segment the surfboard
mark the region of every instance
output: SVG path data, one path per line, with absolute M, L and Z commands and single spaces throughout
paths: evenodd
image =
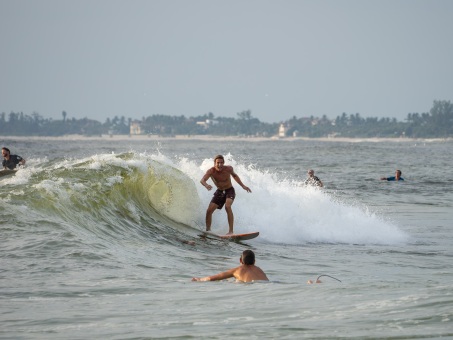
M 4 170 L 0 170 L 0 177 L 9 176 L 7 175 L 15 174 L 17 170 L 11 170 L 8 169 Z
M 247 233 L 237 234 L 219 235 L 209 231 L 203 231 L 203 236 L 210 237 L 212 237 L 218 239 L 233 241 L 238 241 L 249 240 L 255 238 L 259 235 L 259 232 L 255 232 Z

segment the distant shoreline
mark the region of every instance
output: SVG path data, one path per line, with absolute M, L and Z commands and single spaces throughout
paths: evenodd
M 451 137 L 447 138 L 383 138 L 373 137 L 369 138 L 355 137 L 321 137 L 317 138 L 305 137 L 288 137 L 282 138 L 274 136 L 272 137 L 251 137 L 229 136 L 199 135 L 181 135 L 169 136 L 147 135 L 107 135 L 95 136 L 73 135 L 66 135 L 57 137 L 51 136 L 3 136 L 2 140 L 47 140 L 74 141 L 91 140 L 95 141 L 104 140 L 120 141 L 129 140 L 150 140 L 154 141 L 177 140 L 221 141 L 245 141 L 250 142 L 273 141 L 296 141 L 300 140 L 307 141 L 336 142 L 348 142 L 352 143 L 365 142 L 396 142 L 400 143 L 411 142 L 445 142 L 453 140 Z

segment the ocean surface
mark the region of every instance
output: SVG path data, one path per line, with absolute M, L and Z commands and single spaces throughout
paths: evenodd
M 0 177 L 0 339 L 6 339 L 278 339 L 406 339 L 453 339 L 453 141 L 342 142 L 307 140 L 277 140 L 113 139 L 81 139 L 71 140 L 16 138 L 2 139 L 2 144 L 28 160 L 27 164 L 14 175 Z M 204 226 L 205 211 L 213 194 L 198 183 L 216 154 L 223 154 L 252 193 L 243 190 L 233 181 L 237 196 L 233 205 L 236 232 L 260 231 L 259 238 L 241 243 L 199 238 Z M 215 274 L 239 265 L 239 257 L 244 249 L 252 249 L 256 255 L 256 264 L 266 272 L 271 282 L 238 283 L 231 279 L 217 282 L 192 282 L 190 278 Z M 227 233 L 226 212 L 222 210 L 213 214 L 213 232 Z M 302 186 L 309 168 L 325 183 L 322 189 Z M 393 176 L 396 169 L 401 169 L 404 182 L 380 181 L 381 176 Z M 321 274 L 321 284 L 308 285 L 306 280 L 316 280 Z

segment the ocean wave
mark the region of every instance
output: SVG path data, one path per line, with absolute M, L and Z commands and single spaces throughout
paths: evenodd
M 136 229 L 144 228 L 156 238 L 164 236 L 171 239 L 175 231 L 192 235 L 196 231 L 204 228 L 204 213 L 213 193 L 196 184 L 207 169 L 212 166 L 212 159 L 206 159 L 200 164 L 183 157 L 173 160 L 159 153 L 155 154 L 129 152 L 120 154 L 100 154 L 81 159 L 65 159 L 37 162 L 30 168 L 23 169 L 15 184 L 11 178 L 4 179 L 19 189 L 5 198 L 12 204 L 21 204 L 46 215 L 49 219 L 68 223 L 76 228 L 82 228 L 103 237 L 107 235 L 113 239 L 126 235 Z M 344 202 L 327 190 L 301 186 L 298 181 L 236 161 L 232 155 L 228 153 L 226 160 L 252 190 L 251 195 L 237 186 L 234 210 L 236 232 L 260 232 L 259 242 L 298 244 L 313 243 L 390 244 L 406 242 L 408 237 L 397 227 L 366 207 L 355 206 Z M 213 232 L 226 233 L 228 223 L 224 210 L 213 214 Z

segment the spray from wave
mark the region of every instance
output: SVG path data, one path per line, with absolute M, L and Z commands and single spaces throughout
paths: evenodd
M 367 209 L 345 204 L 322 189 L 304 186 L 299 182 L 287 178 L 281 179 L 278 174 L 260 170 L 251 165 L 238 164 L 231 155 L 226 155 L 226 164 L 232 165 L 244 183 L 252 189 L 251 194 L 245 192 L 239 187 L 236 191 L 237 195 L 233 207 L 235 218 L 235 232 L 242 232 L 260 231 L 260 239 L 270 242 L 293 244 L 312 242 L 370 244 L 393 244 L 407 241 L 407 235 L 397 227 L 385 221 L 377 215 Z M 213 225 L 221 226 L 220 230 L 226 230 L 226 214 L 217 212 L 214 216 Z M 210 193 L 198 187 L 203 204 L 207 206 L 210 199 Z M 202 163 L 199 178 L 212 164 L 212 160 L 208 159 Z

